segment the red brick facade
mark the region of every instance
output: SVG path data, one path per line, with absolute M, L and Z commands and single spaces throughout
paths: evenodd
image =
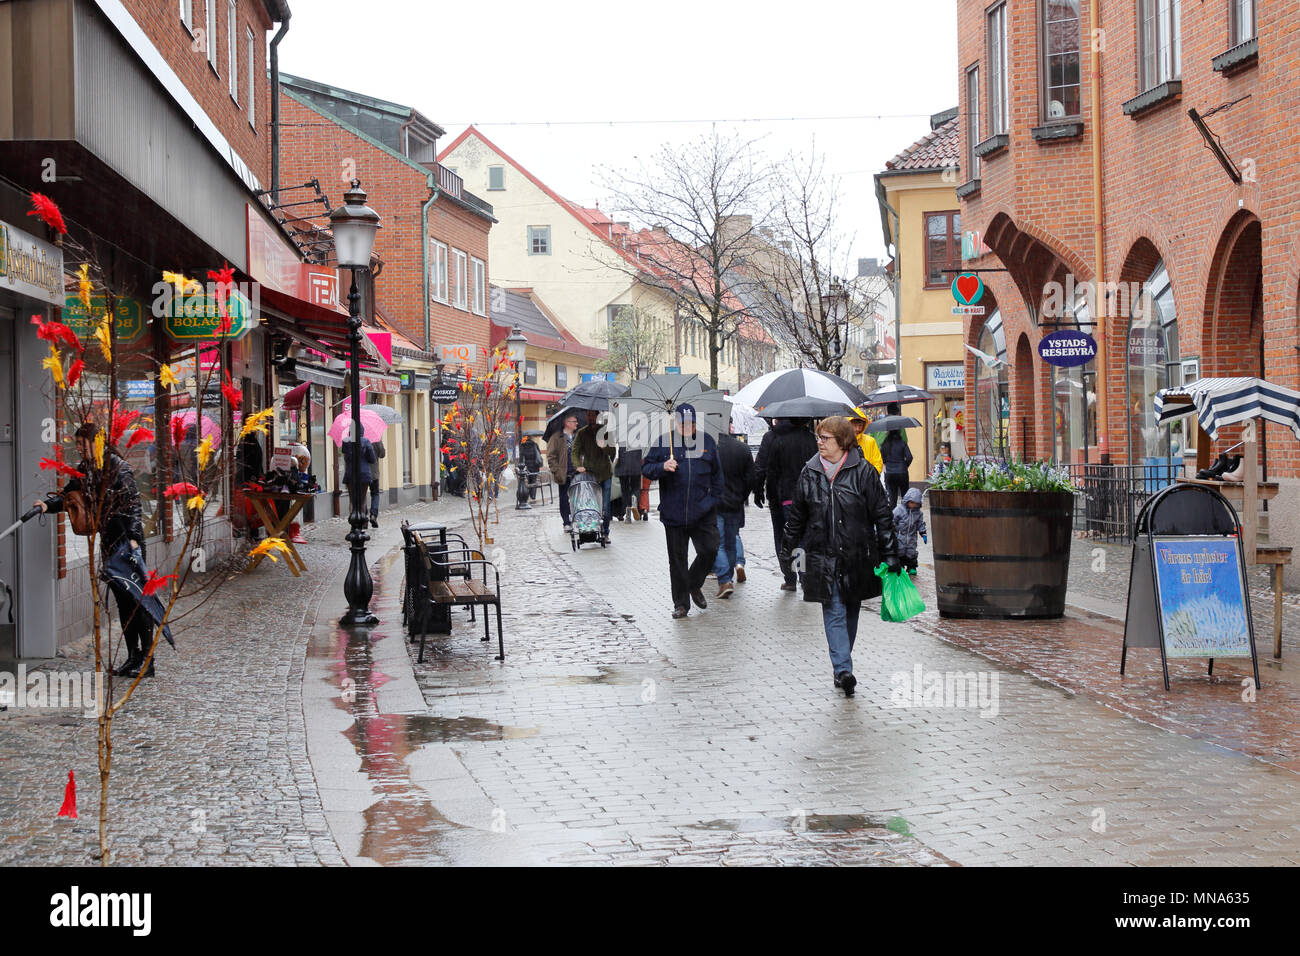
M 281 182 L 288 188 L 316 178 L 334 206 L 341 203 L 348 179 L 359 178 L 370 205 L 382 218 L 374 250 L 384 264 L 376 283 L 377 302 L 391 322 L 408 338 L 426 350 L 438 345 L 472 343 L 481 348 L 489 344 L 490 324 L 488 316 L 472 313 L 472 299 L 467 294 L 467 310 L 455 308 L 452 288 L 448 305 L 434 300 L 426 280 L 426 236 L 448 245 L 448 287 L 455 283 L 452 249 L 466 252 L 466 282 L 473 283 L 469 256 L 483 261 L 488 273 L 488 233 L 492 222 L 468 210 L 441 193 L 429 209 L 427 233 L 422 235 L 422 211 L 433 192 L 429 184 L 433 172 L 375 145 L 285 92 L 281 98 Z M 425 296 L 429 296 L 429 331 L 425 331 Z M 484 312 L 491 312 L 485 289 L 489 279 L 485 275 Z M 340 289 L 346 289 L 345 277 L 340 279 Z
M 1048 282 L 1095 280 L 1107 283 L 1144 282 L 1160 261 L 1168 271 L 1176 311 L 1179 353 L 1199 358 L 1201 376 L 1261 375 L 1285 387 L 1300 388 L 1298 297 L 1300 286 L 1300 176 L 1294 164 L 1300 146 L 1300 82 L 1289 69 L 1300 57 L 1295 4 L 1258 4 L 1258 60 L 1218 73 L 1211 62 L 1230 48 L 1228 2 L 1183 3 L 1181 17 L 1181 92 L 1133 116 L 1124 107 L 1140 95 L 1136 0 L 1100 0 L 1102 205 L 1096 210 L 1093 197 L 1093 138 L 1098 129 L 1091 88 L 1091 0 L 1081 1 L 1081 133 L 1070 138 L 1036 139 L 1031 130 L 1048 125 L 1040 104 L 1040 0 L 1007 0 L 1009 147 L 982 159 L 978 189 L 963 199 L 963 230 L 979 232 L 993 253 L 970 265 L 1008 271 L 985 274 L 987 307 L 998 306 L 1004 321 L 1011 400 L 1010 452 L 1051 458 L 1053 425 L 1049 370 L 1034 348 L 1047 329 L 1038 328 Z M 988 0 L 959 0 L 959 76 L 961 83 L 963 182 L 968 181 L 968 137 L 989 140 Z M 1106 379 L 1101 385 L 1109 404 L 1104 426 L 1111 461 L 1128 461 L 1131 405 L 1126 379 L 1129 310 L 1105 319 Z M 1269 477 L 1300 477 L 1300 446 L 1287 428 L 1267 425 Z M 1202 114 L 1241 97 L 1247 98 L 1205 120 L 1244 178 L 1235 185 L 1188 117 L 1189 107 Z M 977 62 L 980 68 L 980 129 L 972 131 L 965 81 L 966 69 Z M 975 359 L 968 359 L 967 408 L 974 409 Z M 1241 428 L 1221 430 L 1217 451 L 1236 441 Z M 967 341 L 976 345 L 983 319 L 967 320 Z M 1102 228 L 1103 262 L 1098 270 L 1093 237 Z
M 238 103 L 231 96 L 228 85 L 229 42 L 228 27 L 228 0 L 191 0 L 193 33 L 182 23 L 178 0 L 123 0 L 123 3 L 160 54 L 265 188 L 270 182 L 270 99 L 267 63 L 267 45 L 274 29 L 263 0 L 236 0 L 236 19 Z M 255 61 L 252 72 L 256 86 L 253 103 L 253 125 L 249 123 L 248 52 L 245 30 L 252 30 Z M 216 5 L 216 67 L 207 59 L 207 4 Z

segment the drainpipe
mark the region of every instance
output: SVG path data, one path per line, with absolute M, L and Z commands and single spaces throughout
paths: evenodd
M 278 204 L 278 193 L 280 186 L 280 75 L 278 65 L 278 46 L 289 30 L 291 13 L 286 7 L 281 26 L 270 45 L 271 97 L 271 195 L 273 203 Z
M 432 349 L 431 328 L 431 297 L 429 212 L 439 195 L 436 172 L 429 172 L 427 183 L 430 189 L 430 198 L 421 206 L 421 224 L 423 276 L 422 282 L 424 307 L 425 352 Z M 430 416 L 434 419 L 434 439 L 431 451 L 432 474 L 430 480 L 434 500 L 438 500 L 440 483 L 442 434 L 441 423 L 430 394 L 429 399 Z M 436 384 L 441 386 L 441 357 L 437 358 Z
M 1091 30 L 1090 79 L 1093 129 L 1092 144 L 1093 185 L 1092 194 L 1095 224 L 1094 235 L 1095 290 L 1099 289 L 1105 275 L 1104 248 L 1104 217 L 1102 200 L 1102 113 L 1099 39 L 1100 34 L 1100 0 L 1090 0 Z M 1093 317 L 1095 329 L 1100 346 L 1097 357 L 1098 447 L 1101 463 L 1110 464 L 1110 451 L 1108 441 L 1108 332 L 1103 297 L 1096 295 L 1094 290 L 1093 301 L 1096 313 Z
M 894 218 L 895 225 L 894 230 L 894 278 L 893 283 L 895 339 L 896 384 L 902 385 L 901 323 L 901 220 L 898 212 L 884 200 L 880 200 L 881 204 Z

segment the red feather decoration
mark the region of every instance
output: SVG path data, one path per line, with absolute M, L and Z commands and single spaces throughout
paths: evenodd
M 137 410 L 124 411 L 115 409 L 112 416 L 111 435 L 111 443 L 116 445 L 125 433 L 126 429 L 140 416 L 141 412 Z
M 153 431 L 142 427 L 138 427 L 132 433 L 125 447 L 128 450 L 138 444 L 145 442 L 151 442 L 155 441 L 155 435 Z
M 59 473 L 72 477 L 80 478 L 85 477 L 83 473 L 59 459 L 42 458 L 39 464 L 41 468 L 45 470 L 54 469 Z
M 151 571 L 148 579 L 143 586 L 142 590 L 144 596 L 152 595 L 166 585 L 168 581 L 175 579 L 178 575 L 172 574 L 160 577 L 156 571 Z
M 50 199 L 42 194 L 34 192 L 29 195 L 34 208 L 26 214 L 30 216 L 38 216 L 51 228 L 62 235 L 67 233 L 67 229 L 58 206 Z
M 191 496 L 200 494 L 200 489 L 191 483 L 177 483 L 169 486 L 164 490 L 164 497 L 171 498 L 181 496 Z
M 81 359 L 77 359 L 72 364 L 67 371 L 65 375 L 67 386 L 70 387 L 74 386 L 79 379 L 84 369 L 84 361 Z
M 68 780 L 65 786 L 65 793 L 62 805 L 56 816 L 63 817 L 77 818 L 76 801 L 76 788 L 74 772 L 70 770 L 68 776 Z
M 235 388 L 232 383 L 228 372 L 226 372 L 224 381 L 221 387 L 222 393 L 228 403 L 233 410 L 239 410 L 242 404 L 242 391 Z
M 84 347 L 74 332 L 65 324 L 52 320 L 47 322 L 42 320 L 39 316 L 32 315 L 32 324 L 38 325 L 37 334 L 38 338 L 56 344 L 60 342 L 80 351 L 84 351 Z

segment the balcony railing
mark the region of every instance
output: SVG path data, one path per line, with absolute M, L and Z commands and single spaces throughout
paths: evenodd
M 462 199 L 463 182 L 460 176 L 440 164 L 436 164 L 439 190 L 457 199 Z

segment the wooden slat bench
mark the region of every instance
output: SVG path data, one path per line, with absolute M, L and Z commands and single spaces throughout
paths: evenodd
M 504 660 L 499 571 L 493 563 L 476 556 L 478 552 L 467 549 L 448 548 L 445 557 L 430 553 L 424 541 L 416 535 L 415 543 L 419 558 L 415 571 L 417 579 L 412 599 L 418 604 L 448 607 L 459 606 L 473 609 L 480 605 L 496 607 L 499 652 L 495 659 Z M 470 571 L 471 576 L 459 580 L 451 576 L 451 570 L 462 567 Z M 422 624 L 418 661 L 422 664 L 427 633 Z M 483 643 L 490 640 L 490 614 L 485 610 Z M 417 613 L 422 609 L 417 606 L 413 619 L 426 622 L 431 615 Z M 476 581 L 471 574 L 475 567 L 482 571 L 482 579 Z M 487 574 L 489 567 L 494 575 L 494 584 L 489 584 Z

